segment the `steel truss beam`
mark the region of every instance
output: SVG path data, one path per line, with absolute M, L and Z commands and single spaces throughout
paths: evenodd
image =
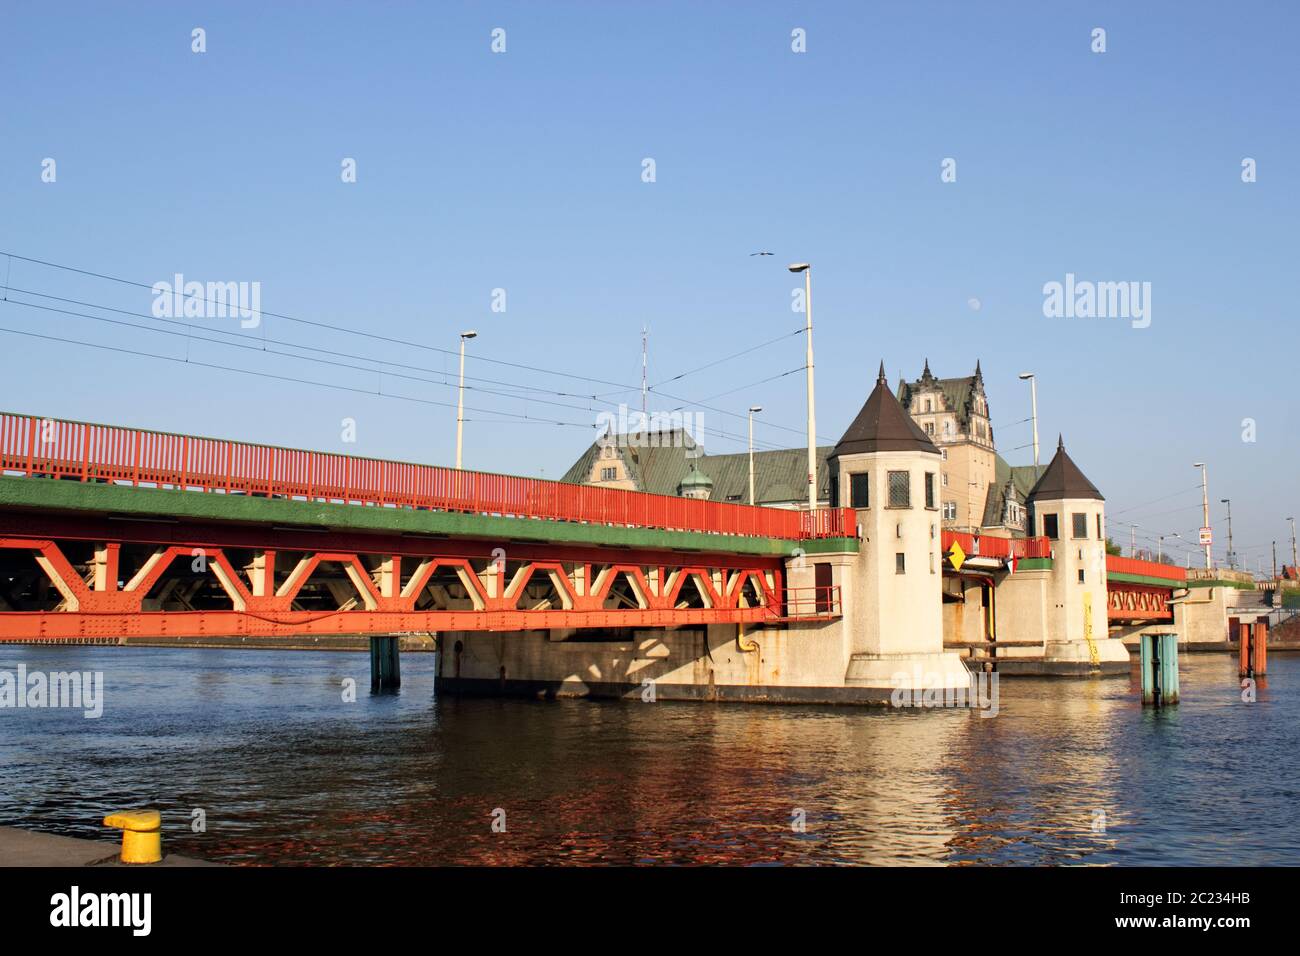
M 772 621 L 782 613 L 783 565 L 778 557 L 715 555 L 349 533 L 227 525 L 172 525 L 161 522 L 114 521 L 105 517 L 0 513 L 0 550 L 29 552 L 63 600 L 55 611 L 0 610 L 0 642 L 76 638 L 196 636 L 282 636 L 453 631 L 506 631 L 546 629 L 675 627 Z M 145 600 L 178 561 L 191 562 L 191 580 L 208 574 L 231 603 L 224 610 L 149 610 Z M 326 561 L 341 569 L 358 597 L 339 609 L 307 610 L 295 603 Z M 94 550 L 93 573 L 79 572 L 65 554 L 62 541 L 90 542 Z M 150 551 L 138 570 L 119 587 L 119 563 L 123 546 Z M 446 587 L 431 585 L 439 569 L 452 570 L 466 596 L 446 601 Z M 550 597 L 539 598 L 530 585 L 545 581 Z M 701 607 L 688 606 L 687 594 L 697 594 Z M 336 577 L 328 582 L 332 591 L 344 584 Z M 422 598 L 440 606 L 419 608 Z
M 1146 620 L 1173 621 L 1173 612 L 1168 603 L 1172 594 L 1172 588 L 1163 588 L 1113 581 L 1108 584 L 1108 619 L 1112 621 L 1139 621 Z

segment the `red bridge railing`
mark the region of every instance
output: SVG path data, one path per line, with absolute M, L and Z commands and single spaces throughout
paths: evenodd
M 839 585 L 785 588 L 779 600 L 768 607 L 774 622 L 829 620 L 840 617 L 842 613 L 841 590 Z
M 1051 540 L 1045 537 L 1013 538 L 957 532 L 945 530 L 941 532 L 941 544 L 945 553 L 956 541 L 967 556 L 991 557 L 1004 559 L 1013 556 L 1017 558 L 1042 558 L 1051 556 Z
M 433 466 L 5 413 L 0 413 L 0 471 L 85 481 L 121 482 L 218 493 L 255 495 L 473 513 L 794 540 L 856 535 L 856 520 L 851 508 L 818 509 L 812 512 L 698 500 Z
M 1124 574 L 1166 579 L 1174 586 L 1185 587 L 1187 580 L 1187 569 L 1178 566 L 1113 555 L 1106 555 L 1107 574 Z

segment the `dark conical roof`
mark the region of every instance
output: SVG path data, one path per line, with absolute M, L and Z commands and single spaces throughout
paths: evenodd
M 1086 477 L 1065 451 L 1062 438 L 1058 435 L 1058 448 L 1052 460 L 1028 494 L 1028 500 L 1086 499 L 1105 500 L 1099 491 Z
M 833 456 L 883 451 L 919 451 L 939 454 L 938 449 L 902 406 L 889 388 L 882 362 L 875 388 L 854 420 L 835 447 Z

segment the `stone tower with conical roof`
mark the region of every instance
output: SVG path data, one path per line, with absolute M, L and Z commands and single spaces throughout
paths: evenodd
M 1077 670 L 1117 670 L 1128 665 L 1128 653 L 1121 641 L 1108 636 L 1104 497 L 1067 454 L 1060 436 L 1056 453 L 1027 496 L 1033 534 L 1049 537 L 1052 549 L 1052 572 L 1046 587 L 1045 658 L 1058 666 L 1074 666 Z
M 882 362 L 875 388 L 828 458 L 833 503 L 855 509 L 861 547 L 849 579 L 845 618 L 851 659 L 845 683 L 880 687 L 897 686 L 902 674 L 908 686 L 918 679 L 934 687 L 966 687 L 970 678 L 958 656 L 943 649 L 939 481 L 941 456 L 937 447 L 901 405 L 889 387 Z

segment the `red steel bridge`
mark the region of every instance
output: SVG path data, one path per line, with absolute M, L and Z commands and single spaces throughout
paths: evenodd
M 827 619 L 840 615 L 838 587 L 788 589 L 783 581 L 785 558 L 811 549 L 856 550 L 855 517 L 849 508 L 805 512 L 685 499 L 399 462 L 0 413 L 0 640 L 49 640 L 138 636 L 279 636 L 585 628 L 606 629 Z
M 855 513 L 847 508 L 799 511 L 670 497 L 424 465 L 4 413 L 0 413 L 0 640 L 34 641 L 132 637 L 277 636 L 587 628 L 618 634 L 632 628 L 829 620 L 841 614 L 838 587 L 787 588 L 783 576 L 788 557 L 858 550 Z M 1124 559 L 1109 559 L 1111 620 L 1172 620 L 1167 603 L 1181 569 Z M 981 559 L 1051 560 L 1050 541 L 983 537 L 974 549 Z

